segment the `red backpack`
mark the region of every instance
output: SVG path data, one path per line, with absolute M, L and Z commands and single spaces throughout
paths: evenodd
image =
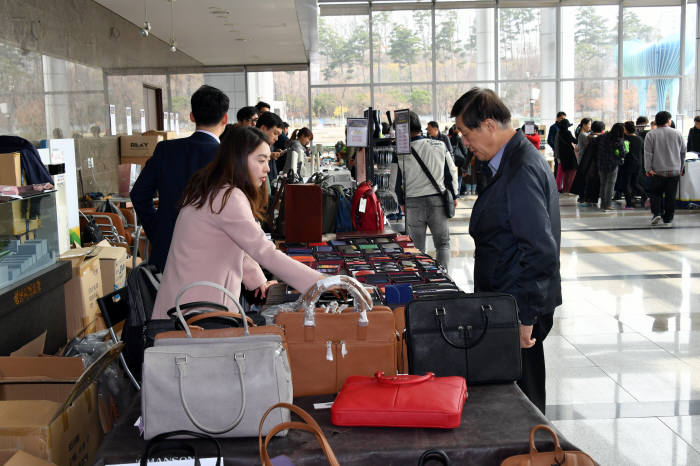
M 352 222 L 353 230 L 358 231 L 380 231 L 384 229 L 384 215 L 382 207 L 373 189 L 371 181 L 363 181 L 357 188 L 354 194 L 352 202 Z

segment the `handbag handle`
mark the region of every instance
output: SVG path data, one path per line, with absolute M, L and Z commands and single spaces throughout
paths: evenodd
M 532 464 L 535 464 L 534 459 L 538 452 L 538 451 L 535 445 L 535 432 L 538 430 L 544 430 L 552 436 L 554 444 L 554 452 L 555 460 L 560 464 L 565 464 L 565 453 L 561 448 L 557 434 L 549 426 L 542 424 L 533 427 L 530 432 L 529 437 L 529 442 L 530 450 L 529 454 L 531 459 Z M 560 455 L 561 460 L 556 459 Z
M 205 287 L 203 286 L 214 288 L 222 292 L 233 301 L 243 319 L 244 336 L 249 336 L 247 317 L 237 298 L 226 288 L 216 283 L 208 281 L 198 281 L 186 285 L 177 295 L 175 299 L 175 309 L 179 320 L 186 333 L 187 338 L 192 338 L 192 335 L 188 325 L 184 318 L 181 310 L 180 299 L 185 292 L 190 289 L 196 287 Z
M 330 466 L 338 466 L 340 465 L 328 441 L 320 427 L 313 417 L 302 409 L 295 405 L 287 403 L 277 403 L 270 407 L 263 415 L 259 425 L 259 433 L 258 438 L 260 459 L 263 466 L 272 466 L 267 448 L 272 438 L 278 433 L 284 430 L 291 429 L 301 430 L 312 433 L 316 438 Z M 283 408 L 287 409 L 301 417 L 304 422 L 300 422 L 294 421 L 281 423 L 271 428 L 263 442 L 263 426 L 267 416 L 276 408 Z
M 440 462 L 445 466 L 450 466 L 451 462 L 447 454 L 443 450 L 437 449 L 429 449 L 424 452 L 419 459 L 418 466 L 424 466 L 428 460 L 436 460 Z
M 239 313 L 235 313 L 227 311 L 213 311 L 199 314 L 186 319 L 187 324 L 191 325 L 206 319 L 213 318 L 224 318 L 230 320 L 242 321 L 243 317 Z M 249 326 L 257 326 L 251 318 L 246 316 Z
M 182 406 L 192 424 L 202 431 L 215 435 L 219 435 L 228 432 L 237 426 L 242 420 L 244 415 L 246 402 L 246 394 L 243 376 L 244 371 L 242 365 L 241 360 L 245 359 L 245 353 L 236 353 L 233 358 L 238 372 L 238 379 L 241 392 L 241 404 L 239 412 L 235 420 L 229 425 L 219 429 L 206 426 L 197 421 L 191 411 L 185 398 L 184 387 L 184 381 L 187 364 L 187 356 L 176 356 L 175 361 L 178 370 L 179 386 L 179 393 Z
M 428 372 L 424 375 L 399 375 L 391 377 L 385 377 L 383 371 L 376 372 L 376 377 L 379 383 L 383 385 L 406 385 L 417 384 L 429 381 L 434 379 L 434 372 Z
M 442 337 L 450 346 L 459 349 L 470 349 L 479 344 L 486 334 L 488 327 L 488 315 L 487 317 L 485 306 L 481 306 L 481 311 L 483 330 L 477 339 L 470 343 L 463 345 L 456 344 L 450 340 L 446 333 L 443 323 L 446 313 L 445 308 L 436 308 L 435 313 Z
M 305 311 L 304 326 L 315 326 L 315 313 L 316 303 L 322 294 L 332 288 L 340 287 L 348 292 L 354 299 L 356 310 L 361 313 L 358 322 L 358 326 L 368 326 L 367 311 L 371 310 L 373 303 L 372 297 L 366 289 L 355 279 L 351 277 L 342 275 L 335 275 L 321 279 L 313 286 L 300 298 L 301 302 L 300 306 Z
M 140 460 L 140 466 L 146 466 L 149 458 L 154 452 L 154 450 L 158 450 L 158 445 L 172 437 L 185 435 L 201 439 L 208 440 L 214 443 L 217 449 L 217 457 L 216 466 L 220 466 L 222 454 L 220 443 L 214 438 L 208 435 L 196 432 L 181 430 L 158 434 L 157 436 L 148 441 L 143 455 Z M 186 450 L 192 453 L 195 462 L 195 466 L 199 466 L 200 462 L 193 447 L 191 445 L 187 444 Z
M 224 311 L 228 311 L 228 309 L 225 305 L 211 302 L 203 301 L 198 301 L 194 302 L 186 303 L 180 306 L 181 310 L 184 311 L 201 307 L 209 307 L 216 310 Z M 174 320 L 178 320 L 175 307 L 171 307 L 167 312 L 168 317 Z M 208 310 L 204 312 L 212 312 Z

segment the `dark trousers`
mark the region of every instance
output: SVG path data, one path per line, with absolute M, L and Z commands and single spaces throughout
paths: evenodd
M 584 193 L 584 201 L 593 204 L 597 204 L 599 196 L 600 188 L 600 178 L 597 169 L 594 176 L 588 176 L 586 179 L 586 183 Z
M 640 164 L 633 161 L 628 161 L 622 168 L 622 192 L 624 192 L 627 207 L 633 207 L 632 199 L 633 193 L 638 193 L 644 197 L 644 189 L 639 183 L 639 172 L 641 169 Z
M 672 221 L 674 216 L 676 195 L 680 176 L 668 177 L 653 175 L 650 180 L 651 202 L 651 210 L 653 216 L 661 216 L 664 222 L 668 223 Z
M 537 340 L 533 347 L 525 349 L 521 349 L 522 367 L 522 377 L 516 382 L 520 388 L 532 403 L 544 414 L 546 403 L 546 379 L 545 362 L 543 348 L 543 341 L 551 330 L 553 323 L 553 313 L 540 315 L 533 327 L 532 336 Z

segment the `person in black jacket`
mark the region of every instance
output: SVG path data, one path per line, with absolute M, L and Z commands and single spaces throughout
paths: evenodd
M 602 136 L 599 143 L 597 153 L 598 170 L 600 178 L 600 207 L 603 212 L 607 212 L 611 211 L 611 205 L 613 197 L 613 192 L 619 167 L 623 165 L 626 152 L 624 141 L 624 127 L 622 123 L 615 123 L 612 127 L 609 132 Z
M 448 132 L 449 140 L 453 148 L 453 154 L 454 162 L 458 170 L 458 184 L 459 192 L 457 193 L 458 197 L 462 194 L 462 186 L 464 175 L 464 169 L 466 165 L 468 151 L 461 140 L 461 135 L 454 124 Z
M 642 196 L 642 202 L 641 207 L 644 207 L 645 197 L 645 192 L 639 182 L 639 173 L 642 169 L 643 165 L 643 141 L 641 137 L 636 134 L 636 127 L 633 121 L 628 121 L 624 123 L 624 138 L 629 144 L 629 150 L 624 162 L 622 169 L 622 185 L 626 203 L 625 209 L 633 209 L 632 197 L 635 192 Z
M 219 138 L 228 122 L 229 99 L 221 90 L 204 84 L 192 96 L 191 101 L 192 111 L 190 115 L 196 126 L 196 130 L 190 137 L 186 138 L 163 141 L 156 146 L 153 156 L 149 158 L 130 192 L 130 196 L 136 212 L 152 245 L 149 262 L 157 267 L 160 271 L 164 270 L 178 212 L 177 205 L 191 176 L 214 159 L 220 143 Z M 155 208 L 153 200 L 157 195 L 159 199 L 158 209 Z M 192 241 L 207 239 L 201 238 Z
M 700 152 L 700 116 L 695 116 L 694 121 L 694 127 L 689 130 L 687 144 L 687 152 Z
M 570 133 L 569 128 L 572 124 L 565 118 L 559 122 L 559 128 L 556 139 L 558 146 L 557 152 L 559 160 L 558 171 L 556 174 L 556 182 L 560 192 L 570 192 L 571 186 L 574 180 L 576 173 L 577 166 L 576 147 L 577 139 Z
M 489 89 L 473 88 L 457 100 L 451 111 L 466 145 L 478 159 L 487 163 L 492 176 L 474 204 L 468 231 L 475 241 L 474 292 L 499 292 L 513 294 L 519 307 L 520 329 L 520 342 L 522 350 L 522 377 L 517 383 L 529 399 L 544 413 L 546 403 L 544 355 L 542 343 L 552 327 L 554 309 L 562 303 L 559 253 L 561 232 L 560 223 L 559 198 L 554 178 L 544 158 L 520 132 L 512 129 L 510 112 L 497 95 Z
M 449 153 L 453 155 L 454 151 L 449 139 L 448 136 L 440 132 L 438 123 L 434 121 L 430 121 L 427 125 L 426 131 L 430 139 L 438 140 L 442 141 L 445 145 Z

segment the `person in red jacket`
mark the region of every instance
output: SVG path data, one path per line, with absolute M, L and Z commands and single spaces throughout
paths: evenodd
M 539 135 L 537 131 L 537 127 L 533 125 L 532 133 L 529 134 L 525 127 L 528 125 L 523 125 L 522 128 L 523 133 L 528 140 L 532 143 L 534 147 L 538 150 L 540 149 L 541 140 Z

